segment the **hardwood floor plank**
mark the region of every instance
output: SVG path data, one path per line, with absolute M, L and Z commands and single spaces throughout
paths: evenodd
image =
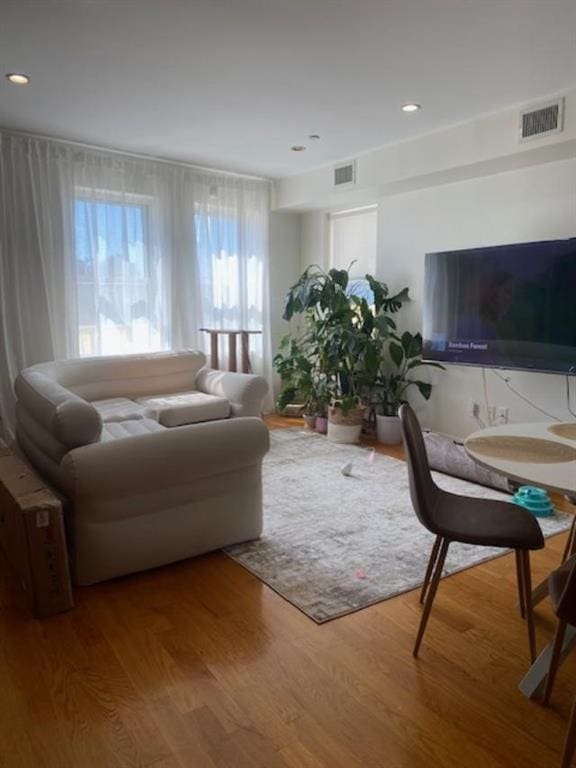
M 419 660 L 412 659 L 411 650 L 421 611 L 416 592 L 405 594 L 319 627 L 227 556 L 218 553 L 77 591 L 75 611 L 39 622 L 29 618 L 4 564 L 0 562 L 0 768 L 509 768 L 557 768 L 565 725 L 576 684 L 576 653 L 562 665 L 550 709 L 524 698 L 516 687 L 528 664 L 526 629 L 517 612 L 514 559 L 507 555 L 442 580 Z M 557 565 L 567 536 L 563 534 L 547 541 L 546 548 L 532 557 L 535 584 Z M 537 633 L 540 648 L 550 638 L 555 622 L 546 601 L 537 607 Z M 377 450 L 401 458 L 401 448 L 389 451 L 378 445 Z
M 192 766 L 196 768 L 216 768 L 216 764 L 205 749 L 199 734 L 179 711 L 169 697 L 161 699 L 156 699 L 151 710 L 151 714 L 165 741 L 169 746 L 174 762 L 181 768 L 188 768 Z

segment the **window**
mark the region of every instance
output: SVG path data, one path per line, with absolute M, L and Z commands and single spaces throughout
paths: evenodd
M 150 231 L 150 201 L 118 199 L 113 194 L 96 196 L 78 193 L 75 200 L 75 240 L 78 310 L 78 343 L 80 356 L 132 353 L 160 350 L 167 346 L 159 308 L 161 279 L 160 266 L 151 258 Z
M 205 301 L 203 322 L 216 327 L 231 328 L 262 329 L 263 256 L 250 249 L 241 257 L 242 250 L 241 246 L 243 222 L 236 218 L 223 215 L 197 214 L 195 220 L 200 278 L 203 289 L 202 293 Z
M 350 275 L 354 278 L 364 278 L 365 274 L 374 274 L 376 267 L 377 241 L 377 206 L 369 207 L 336 213 L 330 216 L 330 266 L 339 269 L 350 269 Z
M 265 253 L 265 228 L 257 214 L 245 213 L 242 218 L 223 210 L 205 210 L 195 215 L 198 269 L 202 298 L 201 325 L 208 328 L 262 330 L 264 323 L 264 275 Z M 262 336 L 252 336 L 250 344 L 252 362 L 259 366 L 263 357 Z M 227 350 L 222 350 L 222 362 L 227 365 Z

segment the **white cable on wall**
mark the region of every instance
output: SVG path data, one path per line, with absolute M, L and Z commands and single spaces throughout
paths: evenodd
M 510 383 L 509 377 L 502 375 L 494 369 L 490 369 L 495 376 L 506 385 L 507 388 L 520 399 L 537 411 L 550 418 L 556 421 L 562 421 L 565 420 L 547 411 L 536 404 L 513 387 Z

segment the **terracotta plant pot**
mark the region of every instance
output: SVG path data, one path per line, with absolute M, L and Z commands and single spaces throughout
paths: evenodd
M 316 415 L 308 414 L 304 414 L 303 419 L 305 424 L 305 428 L 309 430 L 314 430 L 316 425 L 316 419 L 317 419 Z
M 377 424 L 377 438 L 380 443 L 391 445 L 395 445 L 402 442 L 402 429 L 400 419 L 398 416 L 385 416 L 377 414 L 376 416 Z
M 340 406 L 330 406 L 328 420 L 327 436 L 332 442 L 339 443 L 351 444 L 359 442 L 365 410 L 365 407 L 357 407 L 344 414 Z

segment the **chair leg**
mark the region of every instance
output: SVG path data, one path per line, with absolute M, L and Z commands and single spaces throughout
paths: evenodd
M 546 686 L 543 701 L 544 706 L 547 706 L 549 703 L 559 665 L 567 623 L 563 621 L 559 620 L 556 630 L 551 659 L 546 682 Z
M 574 754 L 576 750 L 576 698 L 572 707 L 569 723 L 566 734 L 564 747 L 561 764 L 560 768 L 571 768 Z
M 529 642 L 530 656 L 532 664 L 536 658 L 536 642 L 532 596 L 531 597 L 532 589 L 530 563 L 530 558 L 529 551 L 523 550 L 521 553 L 522 573 L 524 590 L 524 602 Z
M 442 538 L 439 534 L 435 540 L 429 560 L 420 596 L 420 604 L 424 603 L 431 576 L 433 572 Z
M 523 571 L 521 551 L 519 550 L 515 550 L 516 569 L 517 575 L 517 580 L 519 599 L 519 605 L 521 617 L 524 619 L 526 618 L 525 591 L 523 575 Z
M 436 562 L 427 593 L 422 616 L 414 648 L 412 656 L 417 657 L 429 617 L 443 569 L 450 541 L 442 537 Z
M 563 563 L 573 554 L 574 554 L 576 542 L 576 513 L 573 517 L 571 526 L 566 543 L 561 562 Z

